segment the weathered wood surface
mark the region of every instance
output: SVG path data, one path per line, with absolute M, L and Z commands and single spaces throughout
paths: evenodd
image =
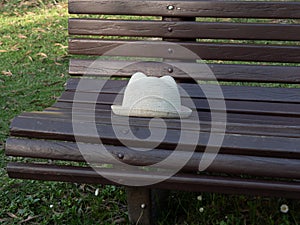
M 295 103 L 283 103 L 265 102 L 245 101 L 226 100 L 226 112 L 232 112 L 260 114 L 278 115 L 283 114 L 288 116 L 300 117 L 300 105 Z M 113 104 L 121 105 L 123 97 L 123 95 L 119 94 L 100 94 L 96 93 L 76 92 L 65 92 L 59 99 L 60 102 L 91 103 L 91 107 L 95 104 L 107 105 L 109 106 Z M 215 111 L 219 111 L 223 112 L 225 109 L 221 103 L 225 101 L 221 99 L 213 99 L 195 98 L 183 97 L 181 100 L 182 104 L 192 109 L 196 110 Z
M 219 108 L 212 105 L 223 101 L 223 97 L 225 98 L 227 112 L 245 113 L 252 114 L 281 115 L 294 117 L 299 117 L 300 113 L 299 98 L 300 100 L 300 93 L 298 89 L 277 88 L 245 87 L 221 86 L 222 95 L 216 93 L 217 86 L 212 85 L 180 84 L 181 89 L 182 104 L 197 110 L 212 111 L 222 111 L 222 108 Z M 92 104 L 99 105 L 100 108 L 109 110 L 109 106 L 113 104 L 121 104 L 124 88 L 126 87 L 127 81 L 120 81 L 116 80 L 112 81 L 106 80 L 100 80 L 96 81 L 88 79 L 72 79 L 67 85 L 66 90 L 59 99 L 59 102 L 73 102 L 91 105 L 90 108 L 95 106 Z M 99 86 L 102 93 L 99 94 Z M 213 104 L 208 105 L 208 101 Z M 92 102 L 91 99 L 97 99 Z
M 246 125 L 249 124 L 259 124 L 266 127 L 271 124 L 276 125 L 296 126 L 300 123 L 300 118 L 294 117 L 279 116 L 258 114 L 257 115 L 253 114 L 229 113 L 227 113 L 227 123 L 241 123 Z M 95 118 L 106 118 L 111 117 L 111 112 L 109 107 L 98 107 L 95 109 L 90 109 L 90 104 L 77 104 L 74 108 L 72 103 L 61 102 L 57 102 L 51 107 L 45 109 L 45 111 L 53 114 L 57 113 L 64 114 L 70 114 L 70 110 L 75 109 L 78 114 L 78 118 L 80 118 L 80 114 L 88 119 L 95 115 Z M 194 116 L 198 116 L 199 120 L 204 124 L 211 121 L 211 117 L 209 113 L 205 111 L 200 111 Z M 216 112 L 215 115 L 215 121 L 218 122 L 224 121 L 224 114 Z M 99 114 L 104 115 L 99 117 Z
M 221 17 L 228 18 L 226 17 L 247 18 L 284 18 L 295 19 L 300 18 L 299 12 L 300 10 L 300 2 L 282 2 L 256 1 L 252 2 L 248 1 L 219 1 L 215 0 L 211 1 L 199 1 L 195 0 L 183 1 L 170 1 L 158 0 L 154 1 L 132 0 L 118 0 L 114 1 L 108 0 L 92 0 L 88 1 L 82 0 L 69 0 L 69 13 L 82 14 L 97 14 L 140 15 L 163 16 L 203 17 Z
M 184 97 L 199 98 L 223 99 L 229 100 L 252 101 L 274 102 L 291 103 L 300 103 L 300 95 L 299 88 L 281 88 L 246 86 L 219 85 L 209 84 L 197 84 L 179 83 L 180 96 Z M 70 78 L 67 82 L 65 88 L 66 91 L 75 92 L 73 91 L 88 93 L 104 93 L 106 94 L 123 93 L 128 81 L 124 80 L 112 80 L 106 79 L 100 80 L 81 78 Z M 215 92 L 219 87 L 222 92 L 223 96 L 222 96 Z M 101 87 L 101 90 L 98 89 Z
M 142 139 L 149 135 L 149 128 L 145 126 L 135 125 L 131 125 L 130 127 L 134 135 L 140 138 L 133 138 L 129 133 L 128 135 L 124 134 L 117 139 L 115 134 L 115 130 L 128 131 L 128 126 L 120 124 L 116 124 L 113 128 L 111 124 L 101 123 L 96 124 L 97 133 L 81 133 L 76 135 L 76 138 L 82 142 L 95 143 L 99 143 L 99 135 L 101 138 L 101 142 L 105 144 L 120 145 L 120 141 L 125 142 L 135 147 L 142 147 L 153 146 L 153 144 L 159 144 L 157 148 L 174 149 L 178 144 L 178 138 L 180 137 L 181 131 L 177 129 L 168 129 L 167 134 L 163 142 L 154 138 L 151 140 L 146 142 Z M 299 149 L 300 139 L 298 138 L 294 138 L 253 135 L 242 135 L 226 134 L 222 145 L 221 152 L 223 151 L 227 153 L 240 154 L 267 155 L 273 152 L 280 151 L 285 152 L 285 151 L 296 154 Z M 76 126 L 83 125 L 87 127 L 86 132 L 93 127 L 94 123 L 88 122 L 85 124 L 80 121 L 75 121 L 60 119 L 56 119 L 38 118 L 34 119 L 29 117 L 16 117 L 11 126 L 11 134 L 17 136 L 30 137 L 34 138 L 35 137 L 58 140 L 75 141 L 73 127 Z M 185 130 L 185 134 L 189 134 L 190 137 L 199 136 L 199 140 L 195 151 L 203 151 L 209 139 L 209 133 L 190 130 Z M 181 148 L 194 149 L 195 145 L 191 143 L 190 140 L 185 140 L 180 143 Z M 151 127 L 152 132 L 164 133 L 165 128 L 156 127 Z M 217 136 L 222 135 L 217 133 L 215 135 Z
M 150 151 L 141 151 L 133 150 L 128 147 L 120 146 L 84 144 L 79 148 L 75 142 L 48 141 L 46 140 L 33 140 L 14 138 L 9 138 L 7 142 L 6 154 L 12 156 L 16 156 L 57 160 L 77 161 L 82 162 L 110 164 L 116 163 L 107 157 L 105 152 L 109 152 L 116 160 L 129 165 L 140 166 L 154 165 L 169 157 L 170 151 L 162 149 L 157 149 Z M 212 164 L 207 168 L 206 172 L 223 173 L 234 175 L 248 175 L 264 177 L 287 178 L 300 179 L 300 151 L 293 153 L 293 158 L 289 158 L 291 153 L 284 150 L 280 152 L 272 152 L 267 156 L 257 156 L 247 155 L 247 152 L 243 153 L 246 155 L 233 155 L 226 152 L 218 154 Z M 204 154 L 196 151 L 191 158 L 181 170 L 183 172 L 197 172 L 199 169 L 199 163 Z M 184 158 L 185 150 L 179 150 L 174 161 Z M 176 169 L 176 164 L 172 163 L 159 168 Z M 282 155 L 277 158 L 278 153 Z M 118 157 L 122 154 L 122 158 Z
M 294 198 L 300 198 L 300 187 L 299 182 L 268 181 L 262 180 L 247 180 L 239 178 L 196 175 L 192 174 L 183 174 L 179 173 L 162 182 L 149 187 L 150 188 L 159 188 L 203 192 L 215 192 L 233 194 L 245 194 L 287 197 Z M 130 179 L 137 180 L 141 179 L 150 180 L 158 179 L 152 174 L 142 173 L 143 177 L 138 171 L 132 172 L 126 172 L 107 169 L 99 169 L 98 173 L 93 169 L 84 167 L 62 166 L 53 165 L 35 164 L 9 163 L 7 167 L 10 177 L 15 178 L 43 180 L 62 181 L 81 183 L 112 184 L 113 182 L 99 175 L 99 172 L 107 177 L 113 177 L 116 179 Z
M 256 40 L 276 40 L 295 41 L 299 40 L 300 26 L 299 24 L 272 24 L 264 23 L 266 24 L 256 23 L 217 23 L 177 21 L 160 21 L 116 20 L 79 19 L 69 19 L 69 34 L 74 35 L 86 35 L 109 36 L 123 36 L 146 37 L 177 38 L 193 38 L 216 39 L 233 39 Z
M 135 41 L 113 40 L 87 39 L 73 38 L 69 40 L 69 53 L 83 55 L 95 55 L 134 57 L 141 57 L 160 58 L 186 60 L 190 59 L 217 60 L 228 60 L 251 61 L 274 62 L 283 62 L 298 63 L 300 60 L 300 46 L 263 45 L 247 44 L 214 43 L 202 42 L 177 42 L 171 43 L 167 42 L 147 41 Z M 186 49 L 186 53 L 182 53 L 184 48 Z
M 244 120 L 232 118 L 233 117 L 228 118 L 226 122 L 226 133 L 230 134 L 261 135 L 268 136 L 295 137 L 299 137 L 300 131 L 300 127 L 294 123 L 300 120 L 300 117 L 296 121 L 294 117 L 273 117 L 278 120 L 270 125 L 270 121 L 265 121 L 264 117 L 260 119 L 254 116 L 255 119 Z M 19 117 L 21 118 L 48 120 L 60 120 L 70 122 L 69 121 L 100 124 L 111 124 L 113 119 L 115 125 L 124 125 L 128 124 L 128 119 L 123 117 L 113 116 L 109 110 L 100 112 L 91 110 L 87 111 L 84 109 L 73 108 L 73 113 L 71 109 L 63 111 L 64 110 L 51 110 L 41 113 L 37 112 L 33 113 L 24 113 Z M 207 118 L 176 120 L 169 119 L 164 121 L 169 129 L 175 129 L 180 130 L 183 126 L 187 129 L 193 131 L 198 131 L 200 126 L 200 130 L 203 132 L 211 132 L 213 123 L 213 131 L 217 133 L 223 131 L 224 120 L 221 115 L 219 119 L 218 114 L 214 118 L 213 122 L 211 121 L 211 117 Z M 135 118 L 130 120 L 130 125 L 141 126 L 147 128 L 149 125 L 150 119 L 146 118 Z M 151 122 L 151 126 L 159 128 L 161 127 L 161 122 L 156 122 L 152 120 Z M 77 117 L 72 118 L 72 113 Z
M 150 76 L 155 76 L 170 75 L 176 78 L 186 78 L 191 77 L 197 80 L 209 80 L 228 81 L 261 82 L 293 83 L 300 83 L 299 73 L 300 75 L 300 67 L 294 66 L 247 65 L 235 64 L 212 64 L 208 63 L 206 68 L 202 63 L 197 64 L 184 62 L 173 62 L 169 64 L 165 62 L 144 62 L 104 60 L 99 59 L 93 60 L 70 59 L 69 74 L 75 76 L 89 75 L 90 76 L 106 76 L 129 77 L 137 71 L 142 72 Z M 187 73 L 181 70 L 184 68 L 190 68 Z M 170 67 L 172 72 L 170 74 Z

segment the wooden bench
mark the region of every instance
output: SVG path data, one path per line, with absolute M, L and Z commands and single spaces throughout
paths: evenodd
M 69 14 L 88 14 L 92 18 L 81 16 L 69 19 L 69 54 L 97 57 L 74 57 L 70 62 L 70 77 L 65 91 L 55 104 L 41 112 L 24 113 L 14 119 L 9 130 L 11 135 L 6 142 L 6 155 L 17 157 L 7 165 L 7 172 L 11 178 L 123 185 L 128 186 L 128 196 L 129 216 L 132 222 L 150 223 L 152 210 L 156 207 L 151 207 L 151 189 L 162 189 L 287 197 L 300 199 L 300 93 L 299 89 L 300 77 L 300 2 L 250 1 L 170 1 L 156 0 L 152 1 L 132 0 L 69 0 Z M 130 118 L 130 131 L 126 125 L 128 118 L 111 114 L 111 104 L 122 103 L 122 92 L 130 76 L 138 70 L 152 76 L 172 75 L 181 89 L 182 102 L 193 109 L 193 115 L 186 119 L 165 119 L 167 129 L 165 138 L 156 144 L 156 139 L 148 139 L 150 118 Z M 186 160 L 187 149 L 195 151 L 183 166 L 171 165 L 167 168 L 147 169 L 149 165 L 157 164 L 177 151 L 176 160 Z M 226 121 L 226 132 L 220 149 L 208 140 L 211 136 L 220 138 Z M 199 171 L 199 164 L 204 157 L 214 159 L 205 171 Z M 152 121 L 152 132 L 162 132 L 164 128 L 159 121 Z M 164 179 L 158 172 L 166 169 L 175 170 L 174 175 Z M 136 170 L 120 168 L 120 162 L 133 166 Z M 138 151 L 150 145 L 156 145 L 155 149 L 150 151 Z M 199 137 L 195 145 L 188 142 L 189 137 Z M 149 183 L 148 186 L 125 185 L 127 181 L 133 184 Z M 181 143 L 179 138 L 183 131 L 188 137 Z M 200 64 L 200 57 L 205 70 L 195 69 Z M 20 157 L 30 158 L 29 162 L 20 161 Z M 222 90 L 225 101 L 216 90 Z M 223 84 L 220 89 L 216 79 Z M 227 104 L 225 111 L 221 103 Z M 136 137 L 130 137 L 131 131 Z M 115 134 L 120 131 L 121 137 Z M 202 81 L 199 85 L 195 80 Z M 138 218 L 142 210 L 142 217 Z

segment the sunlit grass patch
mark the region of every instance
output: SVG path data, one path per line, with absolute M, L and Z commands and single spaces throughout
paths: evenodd
M 2 25 L 0 32 L 0 86 L 1 90 L 0 107 L 2 110 L 0 122 L 0 141 L 3 141 L 8 132 L 9 120 L 22 111 L 40 110 L 51 104 L 60 94 L 63 89 L 63 84 L 66 80 L 68 63 L 67 56 L 66 42 L 67 38 L 67 11 L 65 6 L 54 6 L 48 9 L 43 8 L 34 12 L 28 12 L 22 16 L 1 14 L 0 21 Z

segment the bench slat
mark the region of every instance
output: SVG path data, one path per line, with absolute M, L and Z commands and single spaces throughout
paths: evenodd
M 263 115 L 243 114 L 237 113 L 233 113 L 227 112 L 227 123 L 241 123 L 250 124 L 271 125 L 269 124 L 275 125 L 279 125 L 294 126 L 300 123 L 300 118 L 294 117 Z M 103 117 L 110 117 L 111 115 L 111 109 L 104 110 L 106 109 L 93 109 L 85 104 L 83 104 L 83 107 L 76 107 L 76 112 L 80 113 L 86 116 L 92 116 L 96 115 L 96 119 L 97 117 L 103 118 L 98 114 L 103 114 Z M 61 102 L 57 102 L 51 107 L 45 109 L 42 113 L 47 112 L 53 113 L 64 114 L 70 114 L 72 111 L 72 103 Z M 201 122 L 207 122 L 211 121 L 211 116 L 209 112 L 205 111 L 198 111 L 198 117 Z M 216 122 L 220 122 L 225 120 L 223 118 L 224 114 L 216 112 L 215 117 Z
M 80 142 L 99 143 L 99 135 L 103 144 L 120 145 L 122 141 L 136 147 L 145 147 L 160 143 L 158 147 L 159 148 L 171 149 L 177 146 L 178 139 L 182 131 L 174 129 L 168 129 L 167 134 L 163 142 L 154 138 L 147 142 L 142 139 L 133 138 L 127 133 L 116 139 L 114 130 L 127 131 L 128 127 L 127 126 L 117 125 L 113 128 L 111 124 L 96 124 L 95 128 L 97 131 L 97 135 L 94 131 L 94 123 L 84 123 L 76 121 L 47 119 L 19 117 L 16 117 L 13 121 L 11 127 L 11 135 L 33 138 L 36 137 L 48 139 L 71 141 L 75 141 L 73 129 L 74 126 L 79 127 L 85 126 L 85 132 L 81 134 L 76 135 L 76 140 Z M 276 152 L 285 152 L 283 153 L 292 152 L 293 156 L 299 153 L 300 139 L 298 138 L 276 137 L 242 135 L 236 135 L 226 134 L 221 149 L 221 153 L 247 155 L 256 155 L 267 156 Z M 199 136 L 199 139 L 196 151 L 203 151 L 203 147 L 206 146 L 209 137 L 209 133 L 190 130 L 184 130 L 187 137 Z M 134 135 L 140 138 L 146 138 L 150 135 L 148 127 L 141 127 L 132 125 L 131 128 Z M 186 146 L 183 148 L 195 148 L 191 141 L 184 139 L 180 146 Z M 160 128 L 153 127 L 151 131 L 160 134 L 166 132 Z M 215 133 L 216 137 L 220 137 L 218 133 Z M 89 130 L 91 134 L 87 134 Z
M 133 57 L 146 57 L 172 59 L 178 59 L 182 60 L 187 59 L 196 59 L 195 53 L 203 60 L 227 60 L 250 61 L 279 62 L 300 63 L 300 46 L 261 45 L 239 44 L 212 43 L 198 42 L 174 42 L 174 43 L 154 41 L 131 41 L 111 40 L 89 39 L 76 39 L 69 39 L 69 54 L 92 55 L 97 55 Z M 183 53 L 183 48 L 187 48 L 186 53 Z M 170 49 L 172 49 L 172 53 L 170 55 Z
M 216 79 L 219 81 L 230 81 L 267 82 L 290 83 L 300 83 L 300 67 L 292 66 L 247 65 L 225 64 L 206 64 L 211 71 L 212 72 L 207 74 L 207 69 L 204 69 L 202 64 L 196 65 L 193 63 L 183 63 L 173 62 L 170 64 L 159 62 L 144 62 L 104 60 L 99 59 L 93 60 L 70 59 L 69 74 L 76 76 L 86 75 L 93 76 L 112 76 L 129 77 L 137 71 L 143 72 L 148 75 L 157 76 L 168 74 L 176 78 L 187 78 L 188 75 L 179 68 L 196 68 L 189 70 L 189 76 L 190 76 L 200 80 L 212 80 Z M 174 70 L 169 74 L 168 69 L 171 67 Z M 211 73 L 214 74 L 215 77 L 211 77 Z
M 115 164 L 115 162 L 107 157 L 103 152 L 108 152 L 117 160 L 129 165 L 140 166 L 154 165 L 162 161 L 168 157 L 170 152 L 165 150 L 157 149 L 150 151 L 131 150 L 130 148 L 120 146 L 98 145 L 83 143 L 80 144 L 80 150 L 75 142 L 67 142 L 25 139 L 9 138 L 6 144 L 6 155 L 10 156 L 21 157 L 40 158 L 56 160 L 64 160 L 94 163 Z M 289 159 L 275 158 L 272 156 L 268 157 L 246 156 L 238 155 L 218 154 L 211 165 L 204 171 L 216 173 L 228 173 L 238 175 L 246 174 L 255 176 L 300 179 L 300 159 Z M 199 163 L 204 153 L 194 153 L 190 160 L 186 164 L 181 171 L 198 172 L 199 168 Z M 181 160 L 186 152 L 178 152 L 174 160 Z M 176 169 L 177 164 L 173 163 L 172 165 L 168 165 L 168 169 Z M 118 154 L 122 154 L 124 157 L 122 160 L 118 159 Z
M 219 86 L 207 84 L 198 84 L 178 83 L 179 86 L 180 96 L 185 97 L 200 98 L 204 98 L 219 99 L 220 97 L 215 91 L 217 87 L 220 87 L 223 93 L 224 99 L 229 100 L 254 101 L 275 102 L 296 103 L 300 103 L 300 88 L 271 88 L 261 87 L 239 86 L 227 86 L 223 85 Z M 122 93 L 124 89 L 129 82 L 125 80 L 105 80 L 107 79 L 100 80 L 81 78 L 70 78 L 65 87 L 66 91 L 74 92 L 99 93 L 99 89 L 101 86 L 101 93 L 109 94 L 118 93 Z M 81 84 L 78 86 L 79 82 Z M 184 91 L 181 90 L 182 87 Z
M 271 196 L 279 196 L 284 197 L 299 198 L 300 194 L 300 189 L 299 182 L 286 182 L 243 179 L 222 177 L 187 174 L 177 174 L 162 182 L 156 184 L 150 187 L 157 188 L 164 188 L 173 190 L 181 190 L 203 192 L 201 191 L 222 193 L 241 194 L 255 194 Z M 61 166 L 54 165 L 36 164 L 12 163 L 8 163 L 7 168 L 9 176 L 13 178 L 32 179 L 40 180 L 61 181 L 73 182 L 77 183 L 114 184 L 113 182 L 99 175 L 100 173 L 106 177 L 114 178 L 116 180 L 132 179 L 134 180 L 145 179 L 149 181 L 157 179 L 158 178 L 149 174 L 141 174 L 136 171 L 132 172 L 127 172 L 108 169 L 99 169 L 98 173 L 91 168 L 87 167 Z
M 227 121 L 226 126 L 226 133 L 231 134 L 261 135 L 268 136 L 295 137 L 300 137 L 300 126 L 296 126 L 293 124 L 288 125 L 288 124 L 282 122 L 282 124 L 266 124 L 256 123 L 252 119 L 252 122 L 245 123 L 231 122 Z M 23 118 L 40 119 L 48 119 L 59 120 L 63 121 L 67 120 L 71 121 L 73 118 L 74 122 L 75 120 L 74 116 L 72 119 L 72 114 L 70 109 L 69 113 L 64 112 L 60 112 L 59 117 L 57 113 L 49 112 L 39 112 L 23 113 L 19 116 Z M 76 121 L 80 121 L 88 123 L 94 122 L 97 124 L 111 124 L 111 114 L 109 113 L 101 112 L 101 115 L 99 117 L 99 113 L 95 114 L 88 114 L 79 112 L 78 113 L 76 109 Z M 187 119 L 181 121 L 169 119 L 165 121 L 169 129 L 180 129 L 184 125 L 186 129 L 193 130 L 199 130 L 198 125 L 195 126 L 195 121 Z M 149 126 L 150 119 L 146 118 L 136 118 L 129 123 L 136 126 L 147 127 Z M 211 121 L 200 121 L 201 129 L 202 132 L 211 132 Z M 115 117 L 115 124 L 124 125 L 128 123 L 127 119 L 123 117 Z M 222 127 L 223 123 L 215 121 L 214 126 L 215 132 L 222 131 Z M 152 121 L 151 126 L 161 127 L 161 123 L 156 123 Z
M 176 38 L 193 38 L 216 39 L 234 39 L 257 40 L 276 40 L 295 41 L 300 40 L 299 34 L 300 32 L 300 25 L 292 24 L 291 25 L 283 24 L 237 23 L 221 23 L 187 22 L 183 21 L 177 22 L 155 21 L 146 21 L 114 20 L 81 19 L 80 19 L 69 19 L 69 34 L 74 35 L 120 36 L 149 37 Z
M 246 101 L 225 100 L 226 107 L 226 111 L 229 112 L 256 114 L 281 115 L 296 117 L 300 117 L 300 104 L 292 103 L 279 103 L 266 102 Z M 104 94 L 81 92 L 77 92 L 67 91 L 62 94 L 58 101 L 63 102 L 86 103 L 90 103 L 90 107 L 94 108 L 96 104 L 107 105 L 108 110 L 112 104 L 122 105 L 121 104 L 124 95 L 120 94 Z M 206 99 L 197 98 L 181 97 L 182 106 L 183 105 L 195 110 L 218 111 L 225 111 L 223 106 L 224 100 L 213 99 L 209 99 L 209 104 Z
M 116 1 L 106 0 L 91 0 L 87 1 L 83 0 L 69 0 L 69 13 L 80 14 L 90 14 L 135 15 L 167 16 L 200 17 L 229 17 L 252 18 L 300 18 L 299 12 L 300 8 L 300 2 L 294 2 L 258 1 L 251 2 L 249 1 L 219 1 L 215 0 L 211 1 L 199 1 L 195 0 L 183 1 L 173 1 L 155 0 L 151 1 L 135 0 L 120 0 Z M 174 10 L 168 10 L 168 6 L 173 6 Z

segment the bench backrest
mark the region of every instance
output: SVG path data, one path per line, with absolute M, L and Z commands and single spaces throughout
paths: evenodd
M 300 2 L 294 1 L 204 1 L 190 0 L 186 1 L 142 0 L 69 0 L 69 13 L 74 14 L 90 14 L 90 18 L 82 17 L 69 19 L 69 33 L 72 37 L 69 41 L 69 52 L 73 54 L 101 56 L 102 55 L 134 57 L 159 58 L 195 60 L 187 54 L 183 57 L 174 50 L 174 45 L 167 42 L 174 42 L 198 55 L 202 60 L 206 60 L 215 76 L 220 81 L 274 82 L 283 83 L 299 83 L 300 68 L 295 64 L 300 62 Z M 178 68 L 155 62 L 138 63 L 134 68 L 130 66 L 122 70 L 109 71 L 117 76 L 130 76 L 137 68 L 149 75 L 161 76 L 168 74 L 180 79 L 186 75 Z M 72 59 L 70 65 L 70 75 L 83 75 L 89 67 L 89 74 L 100 76 L 103 70 L 97 68 L 91 69 L 91 60 L 84 60 Z M 202 80 L 210 80 L 210 76 L 204 73 L 193 75 Z M 130 46 L 130 51 L 114 51 L 114 49 L 125 45 Z M 249 63 L 242 65 L 236 65 L 241 61 Z M 283 67 L 276 63 L 285 63 Z M 122 65 L 116 64 L 118 68 Z

